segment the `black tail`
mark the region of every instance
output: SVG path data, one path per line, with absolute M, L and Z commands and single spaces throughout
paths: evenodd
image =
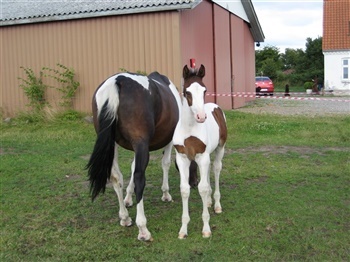
M 93 201 L 100 192 L 105 193 L 106 184 L 111 174 L 111 170 L 113 162 L 115 145 L 116 118 L 111 116 L 108 112 L 108 99 L 104 104 L 99 115 L 99 130 L 97 135 L 97 139 L 92 154 L 88 163 L 86 167 L 88 170 L 88 175 L 90 183 L 90 192 Z

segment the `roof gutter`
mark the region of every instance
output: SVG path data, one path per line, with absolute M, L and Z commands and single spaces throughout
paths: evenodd
M 261 26 L 259 22 L 252 3 L 251 0 L 241 0 L 243 7 L 249 19 L 251 25 L 250 30 L 252 34 L 253 38 L 255 42 L 264 42 L 265 37 L 262 30 Z

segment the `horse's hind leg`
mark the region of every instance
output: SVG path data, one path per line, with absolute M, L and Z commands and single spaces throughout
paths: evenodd
M 119 206 L 119 212 L 120 224 L 123 226 L 131 226 L 132 222 L 132 221 L 124 204 L 123 199 L 123 177 L 118 164 L 118 146 L 116 143 L 115 147 L 115 151 L 112 169 L 111 172 L 111 181 L 114 189 L 117 194 L 118 198 Z
M 145 171 L 149 161 L 149 148 L 148 144 L 144 142 L 140 142 L 134 146 L 135 156 L 135 167 L 134 176 L 135 192 L 137 205 L 136 224 L 139 229 L 138 239 L 145 241 L 152 241 L 151 234 L 146 226 L 147 222 L 144 211 L 143 194 L 146 182 Z
M 172 198 L 169 192 L 169 189 L 168 176 L 171 163 L 171 157 L 172 143 L 169 143 L 164 149 L 164 151 L 162 161 L 163 177 L 163 181 L 161 189 L 163 193 L 162 197 L 162 201 L 166 201 L 168 202 L 172 201 Z
M 135 156 L 134 158 L 131 167 L 131 175 L 129 183 L 126 190 L 126 195 L 124 201 L 124 205 L 127 207 L 131 207 L 133 204 L 132 195 L 134 191 L 135 186 L 134 181 L 135 162 Z
M 213 170 L 215 177 L 215 182 L 214 201 L 215 201 L 214 208 L 214 212 L 216 213 L 220 213 L 222 212 L 222 208 L 220 202 L 221 195 L 220 193 L 219 184 L 219 180 L 220 174 L 222 167 L 222 159 L 224 155 L 224 146 L 218 146 L 215 153 L 215 159 L 213 163 Z

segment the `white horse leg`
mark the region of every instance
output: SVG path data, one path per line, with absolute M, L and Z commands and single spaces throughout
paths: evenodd
M 168 176 L 171 162 L 171 157 L 172 143 L 170 143 L 164 148 L 164 152 L 162 160 L 163 177 L 163 181 L 161 189 L 163 193 L 162 197 L 162 201 L 166 201 L 168 202 L 172 201 L 172 198 L 169 192 Z
M 211 236 L 211 230 L 209 225 L 210 215 L 208 209 L 208 200 L 211 196 L 210 195 L 210 184 L 208 184 L 208 178 L 210 166 L 210 155 L 208 154 L 204 154 L 199 157 L 198 161 L 197 161 L 200 172 L 200 182 L 198 186 L 199 193 L 202 199 L 203 204 L 203 208 L 202 217 L 203 222 L 202 237 L 207 238 Z
M 207 177 L 209 188 L 209 193 L 207 201 L 207 206 L 210 207 L 212 206 L 212 189 L 210 181 L 210 168 L 208 168 L 208 173 Z
M 119 211 L 120 225 L 125 226 L 131 226 L 132 222 L 131 218 L 130 218 L 127 210 L 123 202 L 123 177 L 118 164 L 118 146 L 116 143 L 115 148 L 115 152 L 112 169 L 111 172 L 111 181 L 114 189 L 117 195 L 119 204 Z
M 222 213 L 222 208 L 220 202 L 221 195 L 220 193 L 219 184 L 219 180 L 220 174 L 222 167 L 222 159 L 224 155 L 224 147 L 219 146 L 216 150 L 215 159 L 213 163 L 213 170 L 215 177 L 215 183 L 214 202 L 215 200 L 214 208 L 214 212 L 217 213 Z
M 133 204 L 132 195 L 134 191 L 135 186 L 134 182 L 134 178 L 135 162 L 135 156 L 134 158 L 131 167 L 131 175 L 129 183 L 126 190 L 126 195 L 124 201 L 124 205 L 127 207 L 131 207 Z
M 137 205 L 136 226 L 137 225 L 139 229 L 138 240 L 147 241 L 152 241 L 151 233 L 149 231 L 146 226 L 147 222 L 147 220 L 145 216 L 144 209 L 143 199 L 141 199 L 141 200 Z
M 183 239 L 187 237 L 188 233 L 187 227 L 190 220 L 189 214 L 188 201 L 190 194 L 189 175 L 189 171 L 190 161 L 186 156 L 184 157 L 177 153 L 176 154 L 176 159 L 178 167 L 180 174 L 180 189 L 182 200 L 183 207 L 182 220 L 182 225 L 180 229 L 178 237 L 179 239 Z

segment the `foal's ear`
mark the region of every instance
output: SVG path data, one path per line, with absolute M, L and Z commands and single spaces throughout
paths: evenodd
M 190 73 L 190 71 L 187 65 L 185 65 L 183 69 L 183 78 L 185 79 L 189 77 Z
M 203 64 L 202 63 L 197 73 L 197 77 L 198 75 L 201 79 L 202 78 L 205 76 L 205 68 Z

